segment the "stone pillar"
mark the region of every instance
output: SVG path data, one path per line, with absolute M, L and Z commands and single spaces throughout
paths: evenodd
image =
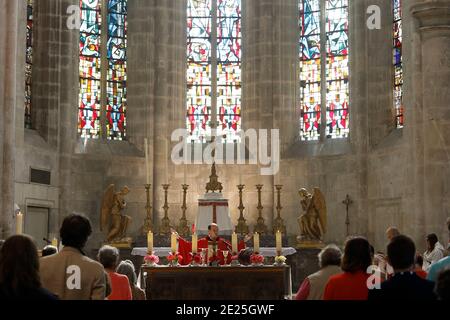
M 450 96 L 450 0 L 440 0 L 436 1 L 421 1 L 411 7 L 411 13 L 417 20 L 421 39 L 418 58 L 421 62 L 414 65 L 421 70 L 416 70 L 416 74 L 420 76 L 418 88 L 423 88 L 417 104 L 418 111 L 421 116 L 414 124 L 421 133 L 423 159 L 418 164 L 417 188 L 423 190 L 423 212 L 419 212 L 419 221 L 423 223 L 423 233 L 435 233 L 442 237 L 446 237 L 445 228 L 445 223 L 448 213 L 450 185 L 449 186 L 450 176 L 449 166 L 450 158 L 450 141 L 448 134 L 450 127 L 450 111 L 448 103 Z
M 23 64 L 16 62 L 17 56 L 18 20 L 19 5 L 19 1 L 0 0 L 0 30 L 3 30 L 0 34 L 0 142 L 0 238 L 5 238 L 11 234 L 11 230 L 14 210 L 14 170 L 15 148 L 15 113 L 16 103 L 21 101 L 17 99 L 17 67 Z

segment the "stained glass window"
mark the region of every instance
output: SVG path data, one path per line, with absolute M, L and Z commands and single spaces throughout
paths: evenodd
M 241 59 L 242 55 L 241 46 L 241 0 L 188 0 L 187 17 L 187 128 L 191 135 L 190 140 L 196 142 L 205 142 L 212 136 L 212 128 L 217 128 L 217 135 L 222 136 L 224 141 L 231 142 L 237 141 L 241 125 Z M 216 125 L 212 124 L 214 119 L 218 119 Z
M 323 133 L 328 139 L 344 138 L 348 137 L 349 131 L 349 75 L 348 56 L 349 52 L 348 37 L 348 0 L 300 0 L 300 91 L 301 115 L 300 124 L 301 130 L 300 134 L 303 141 L 319 141 Z M 326 110 L 322 109 L 326 102 Z
M 395 113 L 396 117 L 396 124 L 397 128 L 402 128 L 404 125 L 404 115 L 403 92 L 403 75 L 402 52 L 402 5 L 401 0 L 392 0 L 393 16 L 393 68 L 394 80 L 393 78 L 394 87 L 393 92 Z
M 105 132 L 105 138 L 112 140 L 123 140 L 126 136 L 126 70 L 127 64 L 126 60 L 127 34 L 127 0 L 80 0 L 81 14 L 80 43 L 80 74 L 79 131 L 82 138 L 88 138 L 97 139 L 101 137 L 102 132 Z
M 27 18 L 26 41 L 26 59 L 25 82 L 25 127 L 31 128 L 32 122 L 31 112 L 32 106 L 32 76 L 33 54 L 33 26 L 34 20 L 33 18 L 34 0 L 27 0 Z

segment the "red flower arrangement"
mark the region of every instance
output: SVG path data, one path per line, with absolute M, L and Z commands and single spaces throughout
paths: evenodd
M 181 264 L 183 260 L 183 257 L 177 253 L 171 253 L 167 258 L 170 264 Z
M 250 262 L 254 265 L 262 265 L 264 262 L 264 256 L 263 256 L 259 254 L 253 254 L 250 259 Z
M 160 261 L 159 257 L 153 254 L 151 255 L 147 255 L 144 259 L 144 260 L 147 264 L 154 265 L 158 265 Z
M 202 264 L 202 259 L 201 255 L 196 254 L 196 255 L 193 256 L 193 261 L 197 264 Z

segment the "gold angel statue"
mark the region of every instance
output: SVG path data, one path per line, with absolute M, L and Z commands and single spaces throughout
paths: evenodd
M 322 242 L 323 237 L 327 230 L 327 211 L 325 198 L 320 189 L 314 187 L 313 194 L 309 193 L 306 189 L 302 189 L 298 192 L 301 198 L 301 205 L 304 212 L 298 219 L 301 232 L 300 240 L 310 242 Z
M 107 236 L 106 241 L 109 243 L 129 243 L 130 239 L 126 237 L 127 230 L 131 220 L 130 216 L 123 215 L 123 211 L 126 207 L 125 196 L 130 192 L 129 188 L 125 186 L 120 192 L 116 192 L 115 185 L 111 184 L 106 190 L 102 201 L 100 230 L 102 231 L 107 230 Z

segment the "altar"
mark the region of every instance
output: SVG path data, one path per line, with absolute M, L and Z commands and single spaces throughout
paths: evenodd
M 200 301 L 209 300 L 279 300 L 290 299 L 292 295 L 291 276 L 290 266 L 234 267 L 150 267 L 142 266 L 141 273 L 144 277 L 145 289 L 148 300 L 181 300 L 185 301 L 194 300 Z

